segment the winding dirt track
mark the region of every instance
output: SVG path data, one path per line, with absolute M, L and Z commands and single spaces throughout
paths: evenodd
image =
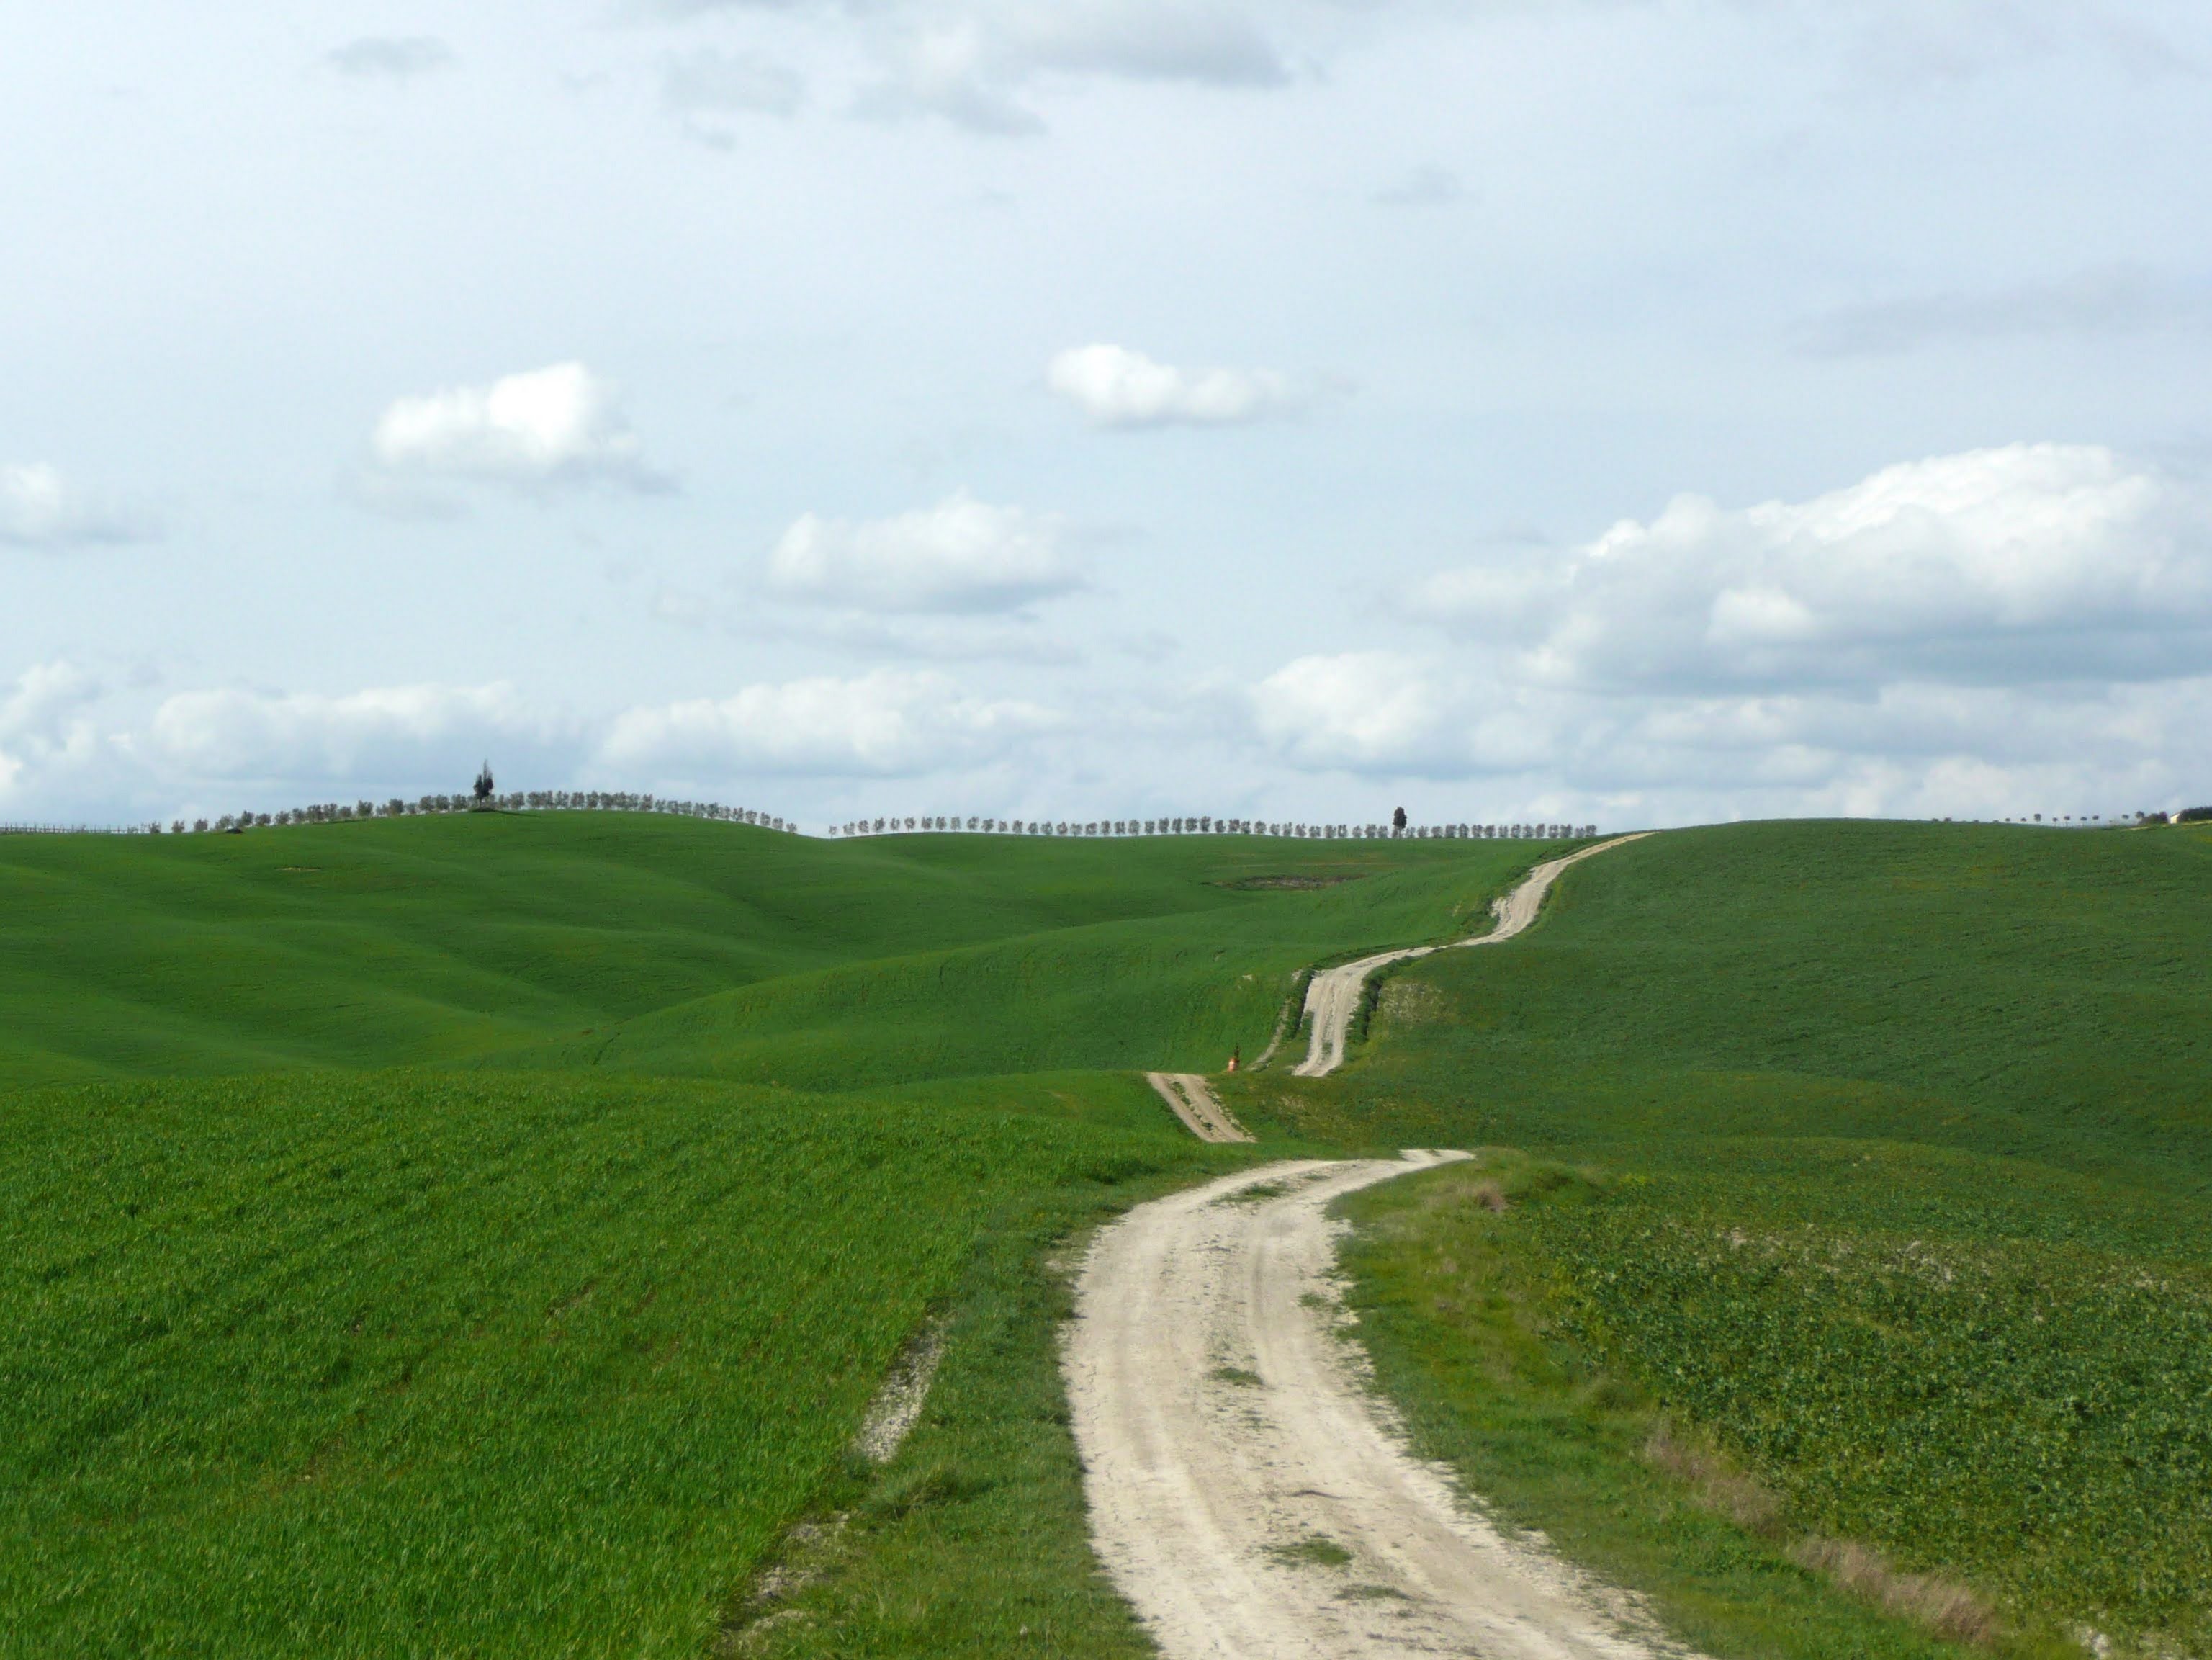
M 1312 1024 L 1308 1057 L 1292 1070 L 1295 1076 L 1322 1076 L 1336 1069 L 1343 1061 L 1350 1021 L 1358 1006 L 1364 982 L 1371 972 L 1391 963 L 1422 957 L 1441 950 L 1493 945 L 1515 937 L 1532 924 L 1552 884 L 1571 865 L 1652 833 L 1647 831 L 1619 836 L 1534 866 L 1519 885 L 1494 906 L 1498 922 L 1490 933 L 1445 946 L 1411 947 L 1383 952 L 1316 973 L 1310 982 L 1304 1012 Z
M 1079 1280 L 1064 1363 L 1097 1554 L 1169 1660 L 1479 1654 L 1491 1660 L 1648 1660 L 1666 1650 L 1626 1598 L 1589 1583 L 1535 1544 L 1506 1539 L 1458 1498 L 1445 1475 L 1406 1453 L 1360 1377 L 1331 1276 L 1340 1225 L 1325 1217 L 1329 1201 L 1358 1188 L 1467 1155 L 1412 1151 L 1401 1159 L 1276 1163 L 1135 1208 L 1098 1236 Z
M 1146 1073 L 1147 1080 L 1188 1129 L 1200 1140 L 1213 1142 L 1251 1142 L 1255 1139 L 1237 1122 L 1214 1093 L 1209 1081 L 1201 1074 L 1174 1074 L 1154 1072 Z

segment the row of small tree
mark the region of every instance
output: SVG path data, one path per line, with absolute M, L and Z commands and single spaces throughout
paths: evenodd
M 1533 823 L 1412 824 L 1401 808 L 1389 823 L 1357 824 L 1266 820 L 1202 815 L 1079 821 L 927 815 L 857 819 L 829 827 L 831 836 L 934 832 L 1085 837 L 1208 834 L 1237 834 L 1303 839 L 1569 839 L 1595 836 L 1596 826 Z M 752 809 L 629 792 L 536 791 L 498 793 L 487 767 L 467 794 L 325 803 L 272 812 L 253 811 L 143 826 L 150 834 L 222 833 L 258 828 L 485 811 L 611 811 L 655 812 L 796 832 L 797 824 Z
M 1085 821 L 1048 821 L 927 815 L 858 819 L 830 827 L 833 836 L 949 831 L 1053 836 L 1116 836 L 1197 834 L 1237 834 L 1315 839 L 1559 839 L 1595 836 L 1596 827 L 1545 824 L 1413 825 L 1409 824 L 1334 824 L 1197 816 Z
M 412 801 L 395 797 L 381 802 L 327 803 L 274 812 L 246 812 L 190 821 L 179 818 L 166 826 L 157 822 L 145 827 L 152 833 L 224 832 L 265 827 L 483 811 L 611 811 L 653 812 L 794 831 L 797 825 L 757 810 L 624 792 L 531 791 L 501 794 L 488 791 L 483 794 L 423 795 Z

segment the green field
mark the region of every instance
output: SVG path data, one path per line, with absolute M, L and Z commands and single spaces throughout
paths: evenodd
M 1125 1609 L 1092 1581 L 1049 1347 L 1065 1287 L 1041 1265 L 1060 1240 L 1121 1204 L 1255 1155 L 1195 1144 L 1127 1068 L 1207 1067 L 1265 1045 L 1299 969 L 1317 958 L 1463 930 L 1542 844 L 913 836 L 836 843 L 662 816 L 543 813 L 371 821 L 184 838 L 0 838 L 0 1652 L 13 1654 L 702 1654 L 748 1626 L 748 1585 L 800 1517 L 856 1509 L 881 1548 L 836 1583 L 876 1589 L 835 1620 L 831 1651 L 1140 1652 Z M 913 1453 L 879 1475 L 849 1450 L 868 1400 L 904 1345 L 933 1317 L 949 1332 L 944 1372 Z M 1024 1572 L 976 1572 L 1021 1539 Z
M 1515 1148 L 1488 1176 L 1452 1172 L 1379 1190 L 1358 1207 L 1374 1229 L 1358 1256 L 1378 1359 L 1442 1450 L 1529 1522 L 1660 1596 L 1680 1628 L 1726 1652 L 1810 1652 L 1791 1601 L 1823 1538 L 1870 1548 L 1899 1582 L 1931 1577 L 1968 1593 L 1990 1617 L 1962 1620 L 2002 1645 L 2067 1643 L 2085 1627 L 2144 1652 L 2202 1652 L 2212 1639 L 2212 837 L 2192 831 L 2062 833 L 1962 826 L 1798 824 L 1678 832 L 1618 849 L 1577 873 L 1540 928 L 1512 949 L 1429 958 L 1394 977 L 1361 1059 L 1340 1078 L 1294 1091 L 1257 1079 L 1245 1110 L 1311 1136 Z M 1707 1445 L 1721 1472 L 1661 1485 L 1644 1523 L 1622 1524 L 1623 1495 L 1650 1487 L 1651 1437 Z M 1701 1481 L 1758 1523 L 1722 1539 L 1676 1501 Z
M 0 838 L 0 1654 L 1135 1655 L 1147 1645 L 1091 1566 L 1054 1358 L 1068 1240 L 1133 1201 L 1277 1152 L 1461 1145 L 1482 1158 L 1360 1195 L 1350 1262 L 1367 1346 L 1419 1440 L 1516 1522 L 1645 1595 L 1674 1632 L 1720 1660 L 1927 1660 L 1972 1650 L 2051 1657 L 2098 1639 L 2161 1660 L 2212 1646 L 2212 832 L 1797 823 L 1668 832 L 1575 868 L 1528 935 L 1502 949 L 1434 955 L 1389 975 L 1344 1072 L 1322 1081 L 1249 1072 L 1226 1090 L 1259 1148 L 1193 1142 L 1134 1075 L 1256 1058 L 1304 969 L 1383 946 L 1462 936 L 1547 843 L 913 836 L 834 843 L 665 816 L 536 813 L 420 818 L 188 837 Z M 923 1328 L 945 1332 L 944 1368 L 906 1450 L 880 1470 L 850 1450 L 868 1399 Z

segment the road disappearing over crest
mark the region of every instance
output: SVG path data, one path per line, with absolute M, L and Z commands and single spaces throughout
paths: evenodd
M 1416 946 L 1382 952 L 1315 973 L 1309 985 L 1303 1012 L 1311 1024 L 1308 1055 L 1292 1070 L 1295 1076 L 1319 1077 L 1336 1070 L 1343 1062 L 1350 1023 L 1358 1006 L 1364 982 L 1370 974 L 1389 964 L 1449 949 L 1496 945 L 1516 936 L 1533 923 L 1553 883 L 1569 866 L 1652 833 L 1646 831 L 1616 837 L 1534 866 L 1511 892 L 1494 904 L 1497 924 L 1489 933 L 1443 946 Z

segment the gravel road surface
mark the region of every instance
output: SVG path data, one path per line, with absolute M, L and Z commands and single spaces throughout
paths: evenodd
M 1499 1660 L 1647 1660 L 1668 1650 L 1628 1598 L 1591 1582 L 1533 1542 L 1506 1540 L 1455 1493 L 1447 1475 L 1412 1457 L 1362 1377 L 1360 1351 L 1347 1341 L 1332 1273 L 1340 1227 L 1324 1213 L 1337 1195 L 1465 1154 L 1411 1151 L 1398 1160 L 1278 1162 L 1137 1207 L 1099 1235 L 1082 1270 L 1063 1360 L 1098 1556 L 1170 1660 L 1468 1654 Z
M 1251 1142 L 1255 1139 L 1238 1124 L 1213 1092 L 1206 1077 L 1199 1074 L 1170 1074 L 1155 1072 L 1146 1073 L 1147 1080 L 1188 1128 L 1200 1140 L 1215 1142 Z

